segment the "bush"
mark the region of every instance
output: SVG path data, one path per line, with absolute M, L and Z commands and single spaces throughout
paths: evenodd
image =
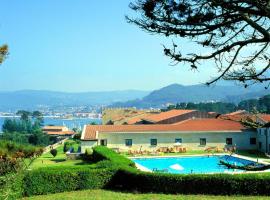
M 0 199 L 18 199 L 22 197 L 23 193 L 23 186 L 22 184 L 23 174 L 19 172 L 20 173 L 14 173 L 8 174 L 4 176 L 0 176 Z
M 68 168 L 41 168 L 37 170 L 29 171 L 25 175 L 23 183 L 24 191 L 26 196 L 46 194 L 59 192 L 70 191 L 85 189 L 100 189 L 105 188 L 129 191 L 164 193 L 181 194 L 202 194 L 225 195 L 270 195 L 270 173 L 238 174 L 233 175 L 227 174 L 193 174 L 183 175 L 160 173 L 154 173 L 142 172 L 136 169 L 133 162 L 125 157 L 103 146 L 98 146 L 93 149 L 92 159 L 98 162 L 94 165 L 86 166 L 79 166 Z
M 88 148 L 84 151 L 86 152 L 82 155 L 82 159 L 85 161 L 93 161 L 92 155 L 93 153 L 93 149 L 92 148 Z
M 18 171 L 22 168 L 23 164 L 23 163 L 21 159 L 6 157 L 8 156 L 3 156 L 1 157 L 0 158 L 0 176 L 2 176 L 10 173 L 14 173 Z
M 51 149 L 50 152 L 52 156 L 53 154 L 53 157 L 56 157 L 57 153 L 57 150 L 55 149 Z
M 173 174 L 153 173 L 141 172 L 137 170 L 130 168 L 125 169 L 120 169 L 117 173 L 113 180 L 113 185 L 117 186 L 116 189 L 144 192 L 166 193 L 179 194 L 202 194 L 225 195 L 270 195 L 270 173 L 252 174 L 239 174 L 235 175 L 225 174 L 207 174 L 179 175 Z
M 40 151 L 41 153 L 43 150 L 43 148 L 30 145 L 26 145 L 20 144 L 10 141 L 1 140 L 0 143 L 0 156 L 4 153 L 9 156 L 12 157 L 18 153 L 18 152 L 23 153 L 23 157 L 25 158 L 29 158 L 40 155 Z
M 135 163 L 129 159 L 123 156 L 118 154 L 114 151 L 104 146 L 97 146 L 93 148 L 93 154 L 92 156 L 94 161 L 97 162 L 103 160 L 108 160 L 112 162 L 121 166 L 128 166 L 135 167 Z
M 63 169 L 59 170 L 59 168 L 46 168 L 30 171 L 26 173 L 23 182 L 24 192 L 25 196 L 40 195 L 45 194 L 62 192 L 67 191 L 72 191 L 84 189 L 94 189 L 109 188 L 112 178 L 116 172 L 116 169 L 90 169 L 79 167 L 77 168 Z
M 81 134 L 80 133 L 76 133 L 73 137 L 73 139 L 78 140 L 80 140 L 81 136 Z
M 66 153 L 69 149 L 71 146 L 70 142 L 66 141 L 67 142 L 64 142 L 63 152 Z
M 72 153 L 74 152 L 74 145 L 79 142 L 73 141 L 67 141 L 65 143 L 64 141 L 64 146 L 63 150 L 65 154 L 68 150 L 69 151 Z

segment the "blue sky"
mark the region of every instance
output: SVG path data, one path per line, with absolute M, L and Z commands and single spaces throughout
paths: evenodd
M 170 60 L 163 55 L 162 45 L 171 42 L 171 40 L 144 32 L 137 27 L 126 22 L 124 16 L 134 14 L 128 7 L 130 0 L 106 0 L 102 1 L 78 0 L 48 0 L 44 1 L 30 0 L 2 0 L 0 10 L 0 44 L 7 43 L 11 49 L 9 57 L 0 68 L 0 90 L 15 90 L 28 89 L 66 91 L 78 92 L 83 91 L 100 91 L 134 89 L 147 90 L 153 90 L 174 83 L 178 83 L 188 85 L 201 83 L 209 79 L 209 73 L 213 72 L 212 66 L 203 66 L 199 73 L 191 72 L 187 66 L 170 66 Z M 186 51 L 195 49 L 192 43 L 179 39 L 174 40 Z

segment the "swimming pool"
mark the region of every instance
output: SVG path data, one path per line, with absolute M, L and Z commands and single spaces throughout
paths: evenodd
M 182 174 L 197 173 L 215 173 L 236 172 L 240 172 L 243 170 L 237 170 L 229 169 L 223 165 L 219 165 L 221 159 L 233 164 L 239 165 L 254 164 L 255 162 L 227 155 L 221 156 L 203 156 L 183 157 L 179 157 L 145 158 L 133 158 L 132 160 L 136 163 L 145 168 L 152 171 L 160 171 L 164 170 L 170 173 Z

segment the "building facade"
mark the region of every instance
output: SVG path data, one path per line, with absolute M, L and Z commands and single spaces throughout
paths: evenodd
M 184 121 L 183 123 L 164 125 L 166 124 L 158 125 L 107 125 L 85 126 L 82 135 L 81 142 L 82 152 L 97 145 L 103 145 L 121 151 L 137 150 L 144 151 L 156 151 L 158 148 L 180 146 L 189 150 L 204 150 L 210 147 L 215 147 L 221 149 L 231 147 L 235 147 L 238 149 L 253 150 L 257 149 L 257 134 L 256 130 L 247 129 L 238 122 L 216 119 L 192 119 Z

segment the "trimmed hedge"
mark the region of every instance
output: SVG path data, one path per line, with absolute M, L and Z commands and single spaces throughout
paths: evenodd
M 105 188 L 130 191 L 164 193 L 181 194 L 203 194 L 226 195 L 270 195 L 270 173 L 237 174 L 233 175 L 227 174 L 195 174 L 183 175 L 160 173 L 141 172 L 134 167 L 135 163 L 123 156 L 105 147 L 99 146 L 94 148 L 92 157 L 97 163 L 91 166 L 72 167 L 67 169 L 59 168 L 44 168 L 27 172 L 24 178 L 24 195 L 28 196 L 45 194 L 86 189 L 97 189 Z
M 23 188 L 24 186 L 24 195 L 27 196 L 47 194 L 52 193 L 56 193 L 68 191 L 72 191 L 86 189 L 92 189 L 105 188 L 109 187 L 112 178 L 116 172 L 116 169 L 93 169 L 81 168 L 61 169 L 46 168 L 30 171 L 25 174 Z
M 128 166 L 135 167 L 135 163 L 129 159 L 119 154 L 118 154 L 114 151 L 104 146 L 97 146 L 93 148 L 93 150 L 92 159 L 96 162 L 98 162 L 104 160 L 108 160 L 115 164 L 119 166 Z
M 152 173 L 142 172 L 129 168 L 118 170 L 114 178 L 113 183 L 116 187 L 116 189 L 144 192 L 166 193 L 179 194 L 203 194 L 226 195 L 270 195 L 270 173 L 250 174 L 237 174 L 233 175 L 227 174 L 198 174 L 180 175 L 174 174 Z
M 233 175 L 229 174 L 195 174 L 181 175 L 177 174 L 155 173 L 142 172 L 133 167 L 136 164 L 127 158 L 103 146 L 99 146 L 94 148 L 93 156 L 96 161 L 105 160 L 98 163 L 104 167 L 109 165 L 108 160 L 120 167 L 113 178 L 111 186 L 115 189 L 127 190 L 128 191 L 151 192 L 160 193 L 202 194 L 227 195 L 270 195 L 270 173 L 237 174 Z

